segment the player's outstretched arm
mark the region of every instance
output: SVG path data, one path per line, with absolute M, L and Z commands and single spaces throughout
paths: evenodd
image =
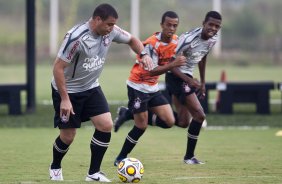
M 154 65 L 153 66 L 153 62 L 150 56 L 146 55 L 148 54 L 143 55 L 142 52 L 144 52 L 144 47 L 141 41 L 133 36 L 132 36 L 129 42 L 130 43 L 128 43 L 132 50 L 142 58 L 141 63 L 143 67 L 144 68 L 149 71 L 151 71 L 152 70 Z
M 186 58 L 183 56 L 177 56 L 176 59 L 175 59 L 167 64 L 166 65 L 158 66 L 152 70 L 150 72 L 150 76 L 153 76 L 160 75 L 172 69 L 172 68 L 182 66 L 186 64 Z

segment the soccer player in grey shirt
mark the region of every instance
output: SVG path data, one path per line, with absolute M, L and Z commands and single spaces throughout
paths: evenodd
M 217 33 L 221 27 L 222 17 L 217 11 L 211 11 L 207 13 L 203 22 L 203 26 L 192 30 L 183 34 L 179 37 L 178 45 L 176 49 L 176 54 L 183 54 L 186 58 L 186 65 L 171 69 L 172 73 L 167 73 L 166 78 L 166 84 L 168 89 L 172 95 L 172 101 L 176 108 L 178 119 L 178 124 L 182 127 L 187 127 L 189 124 L 188 132 L 188 136 L 186 152 L 184 158 L 184 163 L 189 164 L 204 164 L 196 158 L 194 154 L 195 149 L 202 124 L 205 119 L 205 114 L 197 96 L 196 92 L 200 98 L 204 98 L 205 94 L 205 72 L 207 59 L 207 55 L 215 44 L 217 39 Z M 200 80 L 201 84 L 199 90 L 190 85 L 191 80 L 193 77 L 193 72 L 196 66 L 198 66 L 200 75 Z M 190 115 L 192 116 L 192 120 L 190 122 Z
M 112 120 L 107 101 L 100 87 L 98 79 L 103 69 L 105 63 L 108 50 L 112 42 L 123 43 L 128 44 L 135 53 L 140 55 L 142 59 L 140 65 L 148 70 L 152 70 L 153 64 L 151 58 L 145 54 L 143 45 L 141 41 L 122 29 L 115 25 L 118 18 L 116 10 L 110 4 L 101 4 L 95 8 L 91 18 L 86 23 L 75 26 L 67 32 L 54 63 L 53 69 L 52 90 L 52 98 L 55 111 L 54 122 L 54 127 L 60 128 L 60 134 L 56 139 L 53 145 L 53 160 L 50 166 L 49 171 L 51 180 L 63 180 L 61 162 L 69 147 L 73 141 L 76 134 L 76 129 L 81 127 L 81 123 L 90 120 L 95 128 L 93 136 L 90 143 L 91 157 L 90 166 L 85 180 L 90 181 L 111 182 L 100 170 L 102 160 L 110 142 L 112 125 Z

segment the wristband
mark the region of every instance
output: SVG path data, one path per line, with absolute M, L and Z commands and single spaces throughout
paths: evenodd
M 146 55 L 147 55 L 146 51 L 144 49 L 139 55 L 140 58 L 142 58 Z

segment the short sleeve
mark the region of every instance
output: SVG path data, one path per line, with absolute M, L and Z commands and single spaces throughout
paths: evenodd
M 156 68 L 158 65 L 158 61 L 159 59 L 158 54 L 157 52 L 151 44 L 148 44 L 144 46 L 144 49 L 147 54 L 148 52 L 148 54 L 152 59 L 153 64 L 153 68 Z
M 113 30 L 115 35 L 114 36 L 113 41 L 119 43 L 129 43 L 129 42 L 131 38 L 131 34 L 126 31 L 115 25 Z
M 63 42 L 60 47 L 57 57 L 58 57 L 67 62 L 70 63 L 74 57 L 79 51 L 80 47 L 80 43 L 79 38 L 73 39 L 71 38 L 71 34 L 69 33 L 68 32 L 64 38 Z
M 185 44 L 186 38 L 185 34 L 182 34 L 178 39 L 178 44 L 175 50 L 176 55 L 177 55 L 183 51 L 185 49 L 186 43 Z

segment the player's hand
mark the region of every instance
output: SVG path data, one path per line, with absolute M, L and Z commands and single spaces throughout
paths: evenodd
M 196 91 L 200 90 L 200 89 L 202 85 L 196 78 L 193 78 L 187 77 L 185 80 L 186 83 L 188 83 L 188 85 L 196 89 Z
M 173 67 L 177 67 L 186 65 L 186 57 L 182 55 L 178 55 L 172 63 L 173 65 Z
M 62 100 L 60 106 L 60 117 L 62 122 L 67 123 L 69 120 L 70 114 L 74 115 L 75 114 L 73 110 L 72 104 L 71 104 L 70 100 Z
M 183 53 L 184 52 L 179 52 L 176 56 L 175 60 L 172 62 L 176 65 L 173 67 L 184 66 L 186 64 L 186 60 L 187 60 Z
M 205 84 L 201 84 L 201 86 L 198 91 L 197 94 L 197 95 L 201 100 L 205 98 L 206 94 Z
M 144 55 L 142 58 L 141 63 L 140 63 L 142 67 L 146 70 L 150 71 L 153 70 L 154 65 L 151 57 L 147 55 Z
M 191 84 L 191 86 L 197 89 L 200 89 L 202 85 L 197 79 L 198 78 L 193 78 Z

